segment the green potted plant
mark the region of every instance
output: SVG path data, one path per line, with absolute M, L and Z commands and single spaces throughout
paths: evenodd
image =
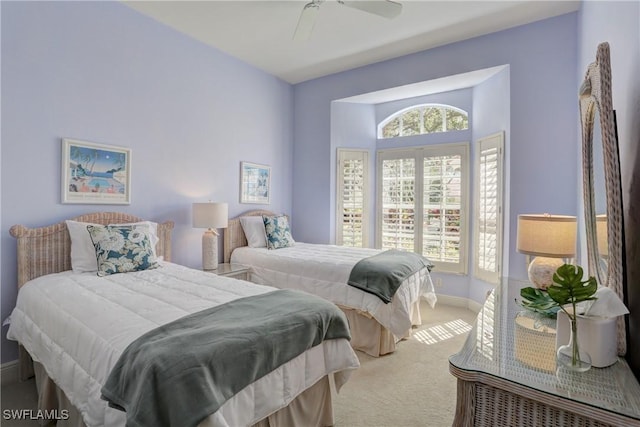
M 553 276 L 553 284 L 544 291 L 532 288 L 525 288 L 521 289 L 522 306 L 531 310 L 547 315 L 555 315 L 560 309 L 568 316 L 570 324 L 570 339 L 568 344 L 558 347 L 557 358 L 558 363 L 574 371 L 585 371 L 591 368 L 591 357 L 579 348 L 577 332 L 577 321 L 578 315 L 576 305 L 582 302 L 596 299 L 594 295 L 597 289 L 597 282 L 592 276 L 583 282 L 583 269 L 579 266 L 564 264 L 557 269 Z

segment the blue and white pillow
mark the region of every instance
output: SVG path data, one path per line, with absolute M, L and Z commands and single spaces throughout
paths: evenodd
M 97 260 L 98 276 L 104 276 L 112 274 L 139 271 L 155 268 L 159 266 L 147 227 L 132 225 L 121 226 L 113 225 L 106 226 L 98 225 L 88 225 L 87 228 L 94 246 Z
M 296 243 L 292 237 L 288 220 L 287 215 L 273 216 L 263 216 L 263 221 L 265 226 L 266 240 L 268 249 L 275 249 L 293 246 Z

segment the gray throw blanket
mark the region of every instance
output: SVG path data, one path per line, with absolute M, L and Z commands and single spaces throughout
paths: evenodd
M 426 258 L 416 253 L 391 249 L 361 260 L 353 267 L 349 277 L 348 284 L 377 296 L 385 303 L 389 303 L 404 279 L 415 273 L 421 269 L 426 267 L 430 272 L 434 264 Z
M 346 317 L 334 304 L 315 296 L 296 290 L 277 290 L 264 294 L 243 298 L 189 315 L 146 333 L 128 346 L 112 370 L 102 390 L 102 396 L 111 406 L 126 412 L 126 427 L 195 426 L 208 416 L 218 410 L 223 403 L 246 386 L 325 340 L 341 338 L 351 339 Z

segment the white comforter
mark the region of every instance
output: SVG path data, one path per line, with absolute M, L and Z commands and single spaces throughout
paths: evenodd
M 362 259 L 383 252 L 375 249 L 357 248 L 296 242 L 294 246 L 272 250 L 265 248 L 238 247 L 231 254 L 231 262 L 252 266 L 252 281 L 282 288 L 290 288 L 302 290 L 322 297 L 337 304 L 359 310 L 369 314 L 399 338 L 403 337 L 412 326 L 411 311 L 412 306 L 423 294 L 433 307 L 436 301 L 436 296 L 427 268 L 423 269 L 406 279 L 396 292 L 391 303 L 386 304 L 376 296 L 346 284 L 351 270 L 356 263 Z
M 175 264 L 163 263 L 161 268 L 139 272 L 99 277 L 91 273 L 76 274 L 68 272 L 44 276 L 27 283 L 20 289 L 16 307 L 11 316 L 8 338 L 19 341 L 34 358 L 44 366 L 48 374 L 65 393 L 75 407 L 79 409 L 87 426 L 125 426 L 124 413 L 108 407 L 105 401 L 100 399 L 100 390 L 113 366 L 126 346 L 145 332 L 189 314 L 242 297 L 269 292 L 275 289 L 179 266 Z M 359 364 L 348 340 L 327 340 L 242 390 L 205 421 L 206 425 L 233 426 L 249 425 L 285 406 L 299 394 L 327 374 L 336 372 L 336 385 L 340 387 Z

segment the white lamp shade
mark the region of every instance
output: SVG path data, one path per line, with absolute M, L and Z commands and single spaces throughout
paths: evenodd
M 577 229 L 576 222 L 576 217 L 572 216 L 541 214 L 518 215 L 517 250 L 522 253 L 535 256 L 558 258 L 571 258 L 575 256 L 576 238 Z
M 599 255 L 603 257 L 608 257 L 608 223 L 606 214 L 602 214 L 600 215 L 596 215 L 596 236 L 598 251 Z
M 228 207 L 227 203 L 217 203 L 210 202 L 206 203 L 194 203 L 192 210 L 193 228 L 209 228 L 213 229 L 218 228 L 226 228 L 228 224 Z

